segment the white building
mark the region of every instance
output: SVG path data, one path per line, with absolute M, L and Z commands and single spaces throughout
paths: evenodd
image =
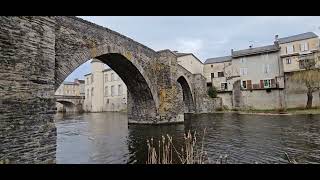
M 88 112 L 116 111 L 126 111 L 127 107 L 127 87 L 118 75 L 114 71 L 109 68 L 106 68 L 106 65 L 100 61 L 95 59 L 91 61 L 92 73 L 85 75 L 85 97 L 84 110 Z

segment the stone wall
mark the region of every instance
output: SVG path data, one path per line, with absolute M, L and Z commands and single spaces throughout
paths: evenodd
M 293 80 L 292 79 L 292 73 L 285 73 L 285 93 L 286 107 L 289 108 L 302 108 L 306 107 L 307 101 L 307 89 L 304 83 L 300 83 Z M 319 90 L 318 90 L 313 93 L 313 107 L 320 107 L 320 94 Z
M 285 104 L 283 96 L 284 91 L 283 90 L 275 89 L 271 89 L 271 91 L 267 93 L 267 90 L 255 90 L 249 91 L 251 90 L 246 90 L 242 91 L 242 103 L 241 109 L 251 109 L 264 110 L 281 109 L 285 107 Z
M 194 74 L 194 90 L 195 88 L 194 94 L 196 109 L 196 113 L 209 113 L 216 112 L 217 109 L 221 109 L 222 107 L 222 102 L 221 98 L 210 98 L 207 93 L 207 90 L 206 81 L 205 77 L 200 74 L 196 74 L 195 76 Z
M 54 86 L 55 58 L 55 22 L 54 18 L 46 17 L 8 17 L 0 16 L 0 23 L 0 96 L 0 160 L 7 160 L 11 163 L 46 163 L 55 161 L 56 143 L 56 130 L 53 120 L 55 104 L 54 94 L 55 90 Z
M 222 106 L 227 108 L 228 109 L 232 109 L 233 107 L 233 101 L 232 97 L 233 99 L 232 91 L 227 91 L 225 92 L 219 92 L 217 95 L 217 97 L 220 97 L 222 102 Z

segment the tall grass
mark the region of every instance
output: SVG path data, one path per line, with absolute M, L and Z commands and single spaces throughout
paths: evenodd
M 160 141 L 156 142 L 153 139 L 147 140 L 148 153 L 148 157 L 146 163 L 147 164 L 176 164 L 174 163 L 181 164 L 227 164 L 228 155 L 221 156 L 215 161 L 210 161 L 206 151 L 204 149 L 204 144 L 206 129 L 204 131 L 201 142 L 201 148 L 197 142 L 196 131 L 193 135 L 189 130 L 187 134 L 184 134 L 184 143 L 180 150 L 177 149 L 173 143 L 171 135 L 162 136 Z M 292 158 L 285 152 L 285 156 L 289 164 L 297 164 L 296 160 Z M 174 162 L 173 158 L 178 159 L 178 162 Z M 256 161 L 255 164 L 259 164 Z
M 202 138 L 201 147 L 198 147 L 196 132 L 192 135 L 190 131 L 186 134 L 184 134 L 184 144 L 180 151 L 175 147 L 172 141 L 172 137 L 167 134 L 167 136 L 162 136 L 161 141 L 160 139 L 157 144 L 153 139 L 147 140 L 148 151 L 148 155 L 147 164 L 173 164 L 173 158 L 177 156 L 178 163 L 183 164 L 201 164 L 210 163 L 206 151 L 204 151 L 204 141 L 206 129 L 205 128 L 204 133 Z M 158 149 L 155 149 L 157 145 Z

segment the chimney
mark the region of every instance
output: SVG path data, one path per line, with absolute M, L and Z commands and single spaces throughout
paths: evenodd
M 275 41 L 277 42 L 278 41 L 278 37 L 280 36 L 276 35 L 275 36 Z

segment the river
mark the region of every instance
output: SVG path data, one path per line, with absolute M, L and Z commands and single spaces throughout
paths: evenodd
M 57 145 L 56 162 L 59 164 L 77 164 L 81 163 L 92 164 L 99 164 L 103 163 L 114 164 L 126 164 L 145 163 L 147 158 L 147 147 L 146 140 L 152 137 L 157 138 L 167 134 L 173 136 L 173 141 L 177 147 L 181 147 L 183 143 L 183 135 L 188 131 L 195 132 L 199 135 L 198 139 L 202 139 L 203 130 L 206 129 L 206 133 L 204 137 L 204 149 L 207 153 L 210 160 L 215 162 L 221 156 L 228 155 L 227 159 L 227 163 L 235 163 L 239 164 L 248 163 L 271 164 L 287 163 L 284 153 L 285 152 L 299 163 L 320 163 L 320 115 L 243 115 L 231 113 L 205 114 L 196 115 L 186 114 L 184 123 L 167 125 L 128 125 L 126 113 L 108 112 L 102 113 L 68 114 L 56 114 L 55 119 L 57 130 Z

